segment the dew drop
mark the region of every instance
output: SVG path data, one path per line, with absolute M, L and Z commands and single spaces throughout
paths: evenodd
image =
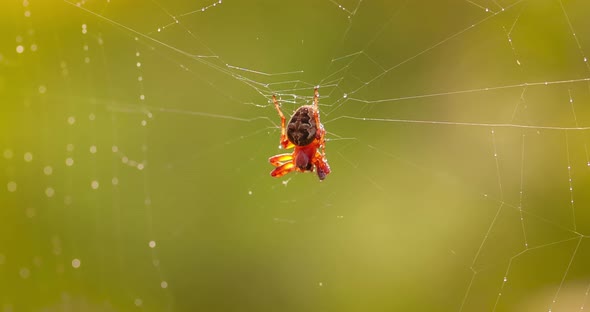
M 11 181 L 7 183 L 7 190 L 10 192 L 15 192 L 17 189 L 17 183 L 13 181 Z
M 4 158 L 9 159 L 11 159 L 14 155 L 13 151 L 10 149 L 5 149 L 3 153 Z M 590 167 L 590 162 L 588 163 L 589 165 Z
M 27 279 L 30 275 L 30 270 L 28 268 L 24 267 L 20 269 L 19 274 L 22 277 L 20 278 Z

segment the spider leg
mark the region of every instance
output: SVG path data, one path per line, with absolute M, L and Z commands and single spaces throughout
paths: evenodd
M 317 110 L 319 110 L 319 103 L 318 105 L 319 99 L 319 93 L 317 85 L 314 90 L 314 99 L 313 97 L 314 108 Z
M 273 93 L 272 97 L 274 105 L 281 119 L 281 134 L 280 143 L 283 148 L 286 149 L 290 147 L 290 143 L 286 134 L 286 130 L 285 121 L 286 123 L 285 117 L 281 110 L 280 111 L 280 106 L 277 100 L 275 95 Z
M 272 177 L 279 177 L 283 176 L 288 173 L 295 170 L 296 168 L 295 164 L 292 162 L 288 162 L 276 168 L 270 173 Z
M 273 156 L 269 158 L 269 162 L 274 166 L 276 167 L 280 166 L 285 163 L 293 160 L 293 155 L 290 153 L 284 153 L 286 154 L 281 154 Z
M 314 118 L 316 125 L 317 126 L 319 127 L 320 126 L 319 113 L 319 93 L 318 88 L 317 86 L 314 90 L 313 107 L 314 105 Z
M 319 140 L 322 156 L 325 157 L 325 138 L 324 140 L 325 131 L 319 120 L 319 93 L 318 88 L 317 86 L 314 90 L 314 95 L 313 102 L 315 110 L 314 117 L 317 127 L 318 127 L 317 136 Z

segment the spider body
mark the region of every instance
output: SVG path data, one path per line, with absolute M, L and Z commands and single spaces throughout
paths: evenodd
M 287 126 L 287 136 L 290 141 L 297 146 L 305 146 L 311 144 L 315 138 L 315 135 L 317 131 L 317 126 L 314 117 L 315 109 L 311 106 L 306 106 L 301 107 L 295 112 Z
M 320 180 L 323 180 L 330 172 L 330 168 L 325 157 L 325 131 L 319 119 L 318 100 L 319 94 L 317 88 L 314 91 L 314 96 L 313 105 L 305 105 L 296 110 L 287 125 L 285 125 L 286 120 L 274 95 L 273 96 L 273 102 L 281 119 L 281 137 L 280 142 L 282 149 L 294 148 L 293 153 L 288 153 L 276 155 L 270 158 L 269 162 L 276 167 L 270 174 L 274 177 L 280 177 L 292 171 L 306 172 L 315 170 Z

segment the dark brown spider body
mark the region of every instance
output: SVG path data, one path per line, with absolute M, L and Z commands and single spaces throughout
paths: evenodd
M 317 130 L 317 126 L 315 121 L 314 114 L 315 110 L 313 106 L 306 105 L 299 108 L 294 114 L 289 122 L 287 126 L 287 136 L 290 141 L 297 146 L 304 146 L 308 145 L 313 142 L 316 137 Z

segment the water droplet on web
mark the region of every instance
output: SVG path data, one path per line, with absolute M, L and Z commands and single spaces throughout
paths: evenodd
M 252 191 L 248 191 L 248 195 L 252 195 L 254 193 Z
M 24 52 L 24 46 L 20 45 L 19 44 L 16 48 L 16 52 L 19 54 L 20 54 Z
M 79 268 L 81 264 L 81 261 L 79 259 L 75 258 L 72 261 L 72 267 L 75 269 Z
M 48 187 L 45 191 L 46 196 L 49 198 L 53 197 L 55 193 L 55 191 L 52 187 Z
M 10 192 L 15 192 L 17 189 L 17 183 L 13 181 L 11 181 L 7 183 L 7 190 Z
M 10 159 L 12 158 L 14 154 L 12 150 L 10 149 L 5 149 L 3 153 L 3 155 L 6 159 Z M 590 162 L 588 163 L 589 165 L 590 167 Z
M 38 89 L 39 93 L 42 94 L 46 93 L 47 89 L 45 85 L 40 85 Z
M 153 241 L 150 241 L 148 245 L 149 245 L 150 248 L 155 248 L 156 246 L 156 242 L 152 240 Z
M 507 281 L 507 277 L 504 277 L 503 281 L 506 282 Z
M 26 152 L 24 155 L 24 160 L 27 162 L 31 162 L 33 158 L 33 156 L 30 152 Z
M 97 189 L 99 188 L 99 182 L 95 180 L 91 182 L 91 188 L 96 190 Z
M 166 289 L 168 287 L 168 283 L 166 281 L 162 281 L 160 284 L 161 288 Z
M 25 213 L 28 218 L 32 218 L 36 216 L 36 210 L 34 208 L 30 207 L 28 207 L 27 209 L 26 207 Z
M 91 145 L 89 149 L 90 153 L 95 154 L 97 151 L 97 147 L 95 145 Z
M 66 166 L 70 167 L 71 166 L 75 163 L 74 162 L 73 158 L 69 157 L 67 158 L 66 158 L 65 162 Z
M 138 298 L 137 297 L 134 301 L 134 304 L 138 307 L 142 306 L 143 302 L 142 299 Z
M 68 124 L 73 125 L 75 122 L 75 117 L 73 116 L 69 116 L 67 120 Z
M 27 279 L 30 275 L 30 270 L 28 268 L 24 267 L 20 269 L 19 274 L 22 277 L 20 278 Z

